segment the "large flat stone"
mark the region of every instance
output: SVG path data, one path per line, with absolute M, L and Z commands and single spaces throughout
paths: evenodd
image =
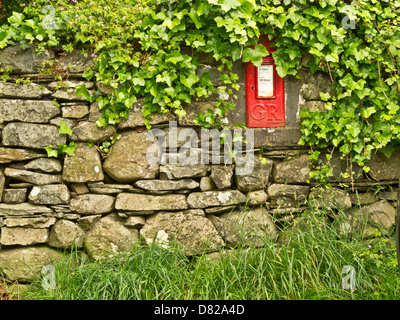
M 137 229 L 128 228 L 123 224 L 123 220 L 113 214 L 112 214 L 102 218 L 92 226 L 90 230 L 88 231 L 84 241 L 84 246 L 90 257 L 95 259 L 108 258 L 118 254 L 130 252 L 133 244 L 138 240 L 139 234 Z
M 55 159 L 47 158 L 40 158 L 31 161 L 24 166 L 24 169 L 29 170 L 37 170 L 48 173 L 54 173 L 61 172 L 62 168 L 62 166 L 59 160 Z
M 94 182 L 98 181 L 102 181 L 104 178 L 100 156 L 98 152 L 94 147 L 90 147 L 85 143 L 77 143 L 77 148 L 72 156 L 65 155 L 65 158 L 63 170 L 63 180 L 67 182 L 78 183 Z
M 25 247 L 6 249 L 0 252 L 0 269 L 9 281 L 30 282 L 40 279 L 42 267 L 53 263 L 62 257 L 62 253 L 57 250 L 41 245 L 42 246 Z
M 273 166 L 273 161 L 268 158 L 266 164 L 262 164 L 260 159 L 259 159 L 258 155 L 248 155 L 245 161 L 238 164 L 236 170 L 235 180 L 238 189 L 245 192 L 263 189 L 267 185 Z M 238 174 L 238 169 L 244 170 L 240 174 Z
M 93 122 L 83 122 L 73 128 L 73 132 L 71 135 L 70 139 L 74 141 L 91 141 L 91 140 L 95 143 L 102 142 L 108 139 L 115 134 L 116 130 L 114 126 L 110 125 L 106 127 L 99 127 Z
M 11 228 L 7 227 L 3 227 L 1 231 L 0 244 L 3 245 L 22 245 L 26 246 L 29 245 L 45 243 L 48 241 L 48 236 L 49 232 L 47 229 L 43 229 L 20 227 L 15 227 Z
M 75 248 L 81 248 L 83 245 L 85 234 L 84 230 L 77 224 L 71 221 L 63 219 L 59 219 L 56 223 L 52 228 L 50 233 L 49 238 L 48 244 L 53 247 L 65 249 L 74 247 Z
M 62 183 L 62 176 L 59 174 L 49 174 L 34 172 L 30 171 L 11 168 L 5 168 L 4 174 L 8 177 L 17 180 L 34 184 L 39 185 L 54 184 L 58 184 Z
M 21 84 L 6 82 L 7 83 L 0 82 L 0 97 L 5 98 L 18 98 L 22 97 L 25 99 L 39 99 L 43 97 L 52 94 L 47 88 L 40 88 L 39 84 L 34 83 L 26 84 Z
M 6 125 L 2 132 L 2 141 L 5 146 L 16 146 L 32 148 L 45 148 L 50 145 L 56 148 L 60 144 L 66 144 L 66 138 L 65 134 L 60 134 L 58 126 L 41 124 L 25 123 L 15 123 L 13 122 Z
M 75 212 L 82 214 L 88 215 L 93 214 L 102 214 L 111 212 L 113 209 L 114 199 L 115 198 L 109 195 L 91 194 L 84 194 L 71 199 L 70 204 L 70 209 Z
M 34 159 L 47 156 L 44 152 L 42 152 L 26 149 L 22 149 L 10 148 L 0 147 L 0 164 L 2 163 L 6 163 L 22 161 L 27 160 Z
M 78 105 L 63 106 L 62 109 L 62 117 L 66 118 L 79 119 L 89 114 L 89 108 L 87 105 L 83 104 L 76 104 Z
M 151 191 L 176 190 L 180 190 L 193 189 L 199 187 L 199 183 L 192 179 L 182 179 L 180 180 L 143 180 L 137 181 L 134 185 L 140 188 Z
M 305 184 L 310 179 L 309 175 L 311 171 L 311 167 L 309 157 L 308 155 L 302 155 L 298 157 L 288 161 L 284 161 L 276 164 L 273 171 L 273 175 L 275 183 L 279 183 L 284 184 L 286 183 L 291 184 L 298 184 L 296 183 Z
M 186 202 L 186 196 L 184 195 L 173 194 L 169 195 L 148 195 L 144 194 L 124 193 L 119 193 L 116 199 L 115 208 L 117 210 L 138 211 L 161 210 L 181 210 L 189 208 Z
M 309 186 L 297 185 L 273 184 L 268 187 L 268 198 L 269 202 L 272 207 L 296 207 L 305 204 L 309 191 Z
M 129 132 L 121 135 L 123 136 L 112 146 L 109 154 L 105 160 L 103 166 L 104 171 L 111 177 L 117 181 L 122 183 L 145 179 L 154 179 L 158 173 L 159 169 L 159 164 L 149 162 L 146 156 L 148 152 L 152 154 L 156 153 L 156 157 L 160 155 L 160 149 L 155 139 L 151 139 L 147 140 L 147 132 L 138 133 L 136 132 Z
M 23 49 L 19 44 L 15 46 L 9 46 L 4 49 L 0 51 L 0 68 L 5 70 L 8 66 L 12 69 L 12 73 L 21 74 L 30 74 L 39 73 L 43 67 L 42 63 L 55 57 L 53 51 L 45 49 L 38 55 L 34 46 L 27 49 Z
M 0 122 L 7 122 L 18 121 L 34 123 L 47 123 L 52 118 L 59 114 L 60 110 L 53 101 L 28 100 L 14 99 L 0 99 Z
M 338 219 L 338 232 L 341 237 L 355 237 L 359 236 L 364 237 L 368 237 L 375 236 L 375 231 L 378 230 L 383 234 L 392 232 L 395 226 L 396 210 L 387 200 L 382 200 L 372 204 L 364 206 L 352 208 L 343 216 Z
M 13 218 L 8 217 L 5 221 L 4 223 L 6 227 L 15 227 L 36 228 L 49 228 L 56 223 L 56 218 L 52 217 L 46 217 L 38 216 L 40 217 L 34 217 L 30 218 L 26 217 L 20 218 L 11 217 Z
M 369 173 L 375 179 L 379 181 L 390 180 L 396 180 L 400 178 L 400 152 L 393 152 L 389 159 L 383 154 L 378 152 L 377 154 L 373 155 L 367 165 L 371 169 Z
M 34 186 L 31 191 L 29 195 L 29 201 L 36 204 L 47 204 L 51 205 L 60 204 L 68 204 L 70 200 L 70 194 L 67 186 L 62 184 L 54 184 L 52 185 Z
M 257 247 L 260 247 L 266 244 L 270 239 L 275 240 L 278 234 L 278 231 L 266 208 L 259 208 L 249 211 L 234 210 L 231 212 L 224 213 L 219 216 L 209 216 L 212 222 L 228 246 L 234 247 L 240 244 L 243 245 L 253 245 Z
M 5 203 L 22 203 L 26 201 L 27 192 L 27 188 L 13 188 L 9 189 L 4 189 L 2 201 Z M 1 189 L 1 185 L 0 187 Z
M 35 214 L 48 213 L 52 213 L 53 211 L 52 209 L 42 205 L 36 205 L 27 203 L 15 204 L 10 204 L 0 203 L 0 215 L 3 216 L 30 216 Z
M 204 208 L 218 206 L 225 206 L 242 203 L 246 202 L 247 198 L 244 194 L 237 190 L 227 190 L 225 191 L 217 191 L 195 192 L 188 195 L 187 201 L 188 205 L 192 208 Z
M 188 210 L 177 212 L 163 212 L 157 213 L 148 217 L 145 224 L 140 231 L 140 234 L 148 244 L 155 242 L 164 248 L 168 248 L 171 241 L 176 241 L 181 247 L 184 253 L 189 256 L 209 252 L 218 251 L 223 244 L 222 239 L 213 225 L 204 215 L 203 210 Z

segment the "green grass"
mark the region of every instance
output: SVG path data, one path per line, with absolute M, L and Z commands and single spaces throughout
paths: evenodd
M 26 299 L 62 299 L 87 300 L 91 299 L 112 300 L 142 299 L 157 300 L 187 299 L 191 300 L 202 299 L 244 299 L 248 300 L 275 299 L 400 299 L 400 275 L 397 265 L 393 234 L 387 234 L 361 241 L 356 235 L 349 239 L 340 239 L 337 234 L 335 224 L 320 225 L 319 221 L 323 213 L 315 211 L 309 212 L 305 231 L 286 234 L 289 240 L 285 245 L 267 240 L 264 248 L 238 248 L 234 251 L 227 251 L 216 260 L 206 255 L 187 258 L 176 247 L 167 250 L 154 246 L 134 246 L 130 255 L 109 260 L 89 261 L 83 260 L 73 267 L 72 261 L 77 261 L 77 252 L 73 253 L 69 262 L 56 264 L 57 289 L 46 291 L 42 288 L 40 281 L 34 284 L 26 295 Z M 345 265 L 353 266 L 356 273 L 356 288 L 353 292 L 349 289 L 344 290 L 341 285 L 344 275 L 340 272 Z

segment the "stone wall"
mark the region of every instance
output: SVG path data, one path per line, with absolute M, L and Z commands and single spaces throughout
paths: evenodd
M 91 104 L 75 94 L 75 87 L 83 82 L 90 91 L 108 89 L 82 79 L 82 71 L 93 62 L 76 52 L 66 55 L 58 68 L 69 76 L 59 84 L 52 77 L 41 74 L 42 62 L 55 58 L 54 53 L 46 50 L 38 56 L 33 48 L 26 50 L 11 46 L 0 52 L 0 68 L 12 67 L 13 73 L 6 83 L 0 83 L 0 271 L 9 281 L 30 282 L 39 276 L 41 267 L 60 257 L 64 251 L 74 246 L 96 259 L 103 255 L 108 256 L 129 250 L 131 244 L 140 241 L 150 244 L 155 241 L 166 248 L 171 240 L 177 240 L 187 255 L 218 251 L 222 248 L 231 248 L 241 243 L 262 246 L 266 240 L 286 241 L 280 228 L 287 222 L 298 219 L 306 208 L 305 202 L 308 198 L 313 206 L 344 212 L 348 218 L 343 224 L 342 232 L 344 237 L 356 229 L 362 219 L 367 217 L 371 223 L 366 235 L 371 235 L 375 227 L 391 228 L 394 223 L 398 179 L 400 175 L 400 153 L 395 153 L 390 160 L 376 154 L 371 163 L 371 175 L 368 179 L 357 167 L 354 184 L 339 175 L 349 165 L 337 156 L 333 159 L 334 175 L 331 182 L 334 188 L 328 191 L 314 190 L 312 182 L 308 183 L 310 169 L 307 148 L 299 148 L 300 126 L 298 115 L 301 108 L 321 109 L 324 103 L 319 99 L 319 92 L 331 91 L 330 78 L 322 74 L 312 75 L 303 70 L 301 80 L 290 77 L 285 78 L 286 112 L 286 126 L 279 128 L 258 128 L 254 130 L 255 153 L 253 173 L 239 176 L 236 170 L 239 165 L 234 161 L 230 164 L 216 164 L 148 163 L 146 153 L 155 141 L 148 138 L 141 112 L 143 98 L 133 105 L 128 117 L 117 125 L 99 129 L 95 124 L 101 113 L 95 103 Z M 154 115 L 150 122 L 154 128 L 162 130 L 167 140 L 172 140 L 170 123 L 176 120 L 178 133 L 184 128 L 192 128 L 199 134 L 200 128 L 193 121 L 197 113 L 215 107 L 215 100 L 193 102 L 187 109 L 187 115 L 179 120 L 170 114 Z M 230 112 L 224 122 L 229 126 L 236 122 L 245 122 L 244 66 L 237 62 L 234 68 L 239 74 L 240 88 L 235 110 Z M 73 156 L 47 157 L 44 147 L 55 146 L 74 140 L 78 147 Z M 215 62 L 208 57 L 199 56 L 202 66 L 199 72 L 209 72 L 217 84 L 218 72 Z M 117 133 L 121 135 L 108 154 L 102 154 L 99 149 L 102 142 L 115 138 Z M 70 136 L 58 133 L 61 121 L 74 130 Z M 32 84 L 17 83 L 17 78 L 31 78 Z M 185 151 L 184 141 L 179 141 L 177 147 Z M 258 158 L 259 153 L 268 160 L 263 164 Z M 199 135 L 189 142 L 198 144 Z

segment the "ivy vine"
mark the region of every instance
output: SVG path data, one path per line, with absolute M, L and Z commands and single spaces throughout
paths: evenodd
M 318 159 L 321 151 L 328 148 L 335 149 L 368 172 L 367 162 L 378 149 L 388 156 L 399 146 L 400 136 L 399 70 L 400 26 L 400 0 L 360 0 L 351 2 L 335 0 L 179 0 L 116 0 L 111 3 L 105 0 L 39 0 L 21 5 L 21 12 L 15 12 L 0 29 L 0 48 L 19 43 L 23 48 L 35 44 L 40 49 L 47 47 L 62 51 L 78 49 L 94 58 L 95 67 L 85 70 L 84 77 L 88 80 L 96 80 L 99 84 L 113 88 L 108 95 L 97 90 L 93 95 L 84 85 L 77 88 L 77 93 L 92 102 L 97 101 L 103 115 L 96 123 L 100 126 L 117 123 L 128 114 L 128 110 L 138 97 L 145 97 L 144 117 L 149 118 L 153 112 L 172 112 L 181 117 L 185 115 L 185 107 L 193 101 L 204 99 L 216 94 L 229 95 L 231 99 L 218 101 L 216 108 L 198 116 L 197 122 L 207 127 L 218 125 L 228 109 L 234 108 L 234 92 L 239 89 L 238 76 L 232 71 L 233 61 L 251 61 L 258 67 L 268 52 L 258 41 L 263 34 L 267 35 L 277 49 L 273 54 L 279 76 L 292 75 L 298 77 L 300 68 L 306 67 L 313 73 L 321 71 L 330 75 L 335 95 L 321 94 L 321 100 L 326 102 L 325 109 L 318 112 L 305 109 L 301 111 L 302 127 L 301 145 L 308 145 L 312 148 L 311 159 Z M 220 65 L 220 80 L 218 86 L 213 83 L 208 73 L 198 73 L 200 64 L 196 57 L 200 53 L 210 54 Z M 54 11 L 43 11 L 44 6 L 52 6 Z M 57 27 L 48 29 L 49 19 Z

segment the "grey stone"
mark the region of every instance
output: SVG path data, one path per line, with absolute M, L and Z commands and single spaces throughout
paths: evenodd
M 88 188 L 85 183 L 71 183 L 70 186 L 71 190 L 78 195 L 85 194 L 89 193 L 90 192 Z
M 141 133 L 133 132 L 122 134 L 121 138 L 112 146 L 109 154 L 105 160 L 103 166 L 106 173 L 112 178 L 119 182 L 123 183 L 143 179 L 154 179 L 158 173 L 159 169 L 159 165 L 157 162 L 151 163 L 147 160 L 147 153 L 160 155 L 160 148 L 155 139 L 149 138 L 146 132 Z
M 6 178 L 4 174 L 4 168 L 0 167 L 0 202 L 1 202 L 3 195 L 5 184 Z
M 90 257 L 96 259 L 108 258 L 120 254 L 130 252 L 133 244 L 138 241 L 139 233 L 137 229 L 128 228 L 123 225 L 123 220 L 119 218 L 116 215 L 112 214 L 102 218 L 92 226 L 92 227 L 87 233 L 84 242 L 84 246 Z
M 76 125 L 77 121 L 69 119 L 70 118 L 56 117 L 51 119 L 50 119 L 49 123 L 54 125 L 58 127 L 62 126 L 61 125 L 61 122 L 64 122 L 67 126 L 68 128 L 72 128 Z
M 184 178 L 203 177 L 207 175 L 211 168 L 207 165 L 203 164 L 182 164 L 176 163 L 178 164 L 169 164 L 160 166 L 160 173 L 164 173 L 167 179 L 180 179 Z
M 17 189 L 4 189 L 3 195 L 2 202 L 7 203 L 21 203 L 25 202 L 27 194 L 27 189 L 25 188 L 21 188 Z
M 25 149 L 20 149 L 8 148 L 0 147 L 0 164 L 3 163 L 8 163 L 16 161 L 21 161 L 33 159 L 43 157 L 47 155 L 43 152 Z
M 62 183 L 62 176 L 58 174 L 49 174 L 33 172 L 25 170 L 16 169 L 10 168 L 6 168 L 4 172 L 6 176 L 13 179 L 34 184 L 38 185 L 53 184 L 58 184 Z
M 90 216 L 86 216 L 80 217 L 77 221 L 78 225 L 85 231 L 89 230 L 102 216 L 100 215 L 88 215 Z
M 210 177 L 213 181 L 215 185 L 218 189 L 225 189 L 230 188 L 232 184 L 233 170 L 234 166 L 232 165 L 213 165 L 211 168 L 211 173 Z
M 229 247 L 234 247 L 240 244 L 245 245 L 252 245 L 256 247 L 260 247 L 272 240 L 275 240 L 278 234 L 277 229 L 268 212 L 265 208 L 258 208 L 250 211 L 235 210 L 231 212 L 225 213 L 219 216 L 209 216 L 212 222 L 221 236 Z
M 287 161 L 281 162 L 276 164 L 273 171 L 273 175 L 275 183 L 288 184 L 306 183 L 310 179 L 309 175 L 311 171 L 311 167 L 309 157 L 308 155 L 302 155 L 298 157 Z
M 193 128 L 181 127 L 177 127 L 170 124 L 168 127 L 163 129 L 165 141 L 164 140 L 165 147 L 170 148 L 181 148 L 178 150 L 182 150 L 184 148 L 197 148 L 199 143 L 198 134 Z M 171 123 L 176 124 L 176 121 Z
M 352 204 L 355 205 L 366 205 L 371 204 L 375 202 L 379 201 L 379 199 L 378 195 L 373 192 L 366 192 L 364 193 L 351 193 L 349 194 L 351 201 Z
M 102 181 L 104 178 L 99 152 L 93 147 L 89 147 L 86 143 L 77 143 L 77 148 L 73 156 L 66 155 L 65 158 L 63 170 L 63 180 L 67 182 L 78 183 L 84 183 L 94 181 Z
M 313 206 L 317 208 L 345 209 L 349 209 L 352 205 L 351 200 L 349 193 L 337 188 L 333 188 L 331 189 L 318 189 L 312 190 L 309 194 L 309 203 Z
M 64 106 L 62 108 L 62 117 L 68 118 L 79 119 L 89 114 L 89 108 L 87 105 L 81 104 L 80 105 Z
M 390 180 L 398 180 L 400 177 L 400 152 L 394 151 L 389 159 L 386 156 L 379 152 L 373 155 L 370 161 L 366 164 L 370 169 L 369 174 L 375 179 L 379 181 Z
M 116 132 L 114 125 L 109 125 L 105 127 L 99 127 L 93 122 L 83 122 L 74 127 L 70 139 L 74 141 L 92 141 L 95 143 L 102 142 L 108 139 L 113 136 Z
M 93 102 L 90 106 L 89 113 L 89 121 L 91 121 L 95 122 L 101 117 L 102 113 L 98 106 L 98 104 L 97 102 Z
M 42 228 L 46 229 L 51 227 L 51 226 L 55 224 L 56 220 L 57 219 L 53 217 L 49 217 L 39 216 L 40 217 L 35 217 L 29 218 L 25 217 L 21 218 L 10 218 L 10 217 L 5 220 L 5 226 L 10 227 L 17 227 L 36 228 Z
M 0 251 L 0 269 L 9 280 L 23 282 L 32 282 L 40 279 L 41 274 L 41 270 L 43 266 L 52 264 L 62 258 L 62 253 L 57 250 L 41 245 L 42 246 L 24 247 L 7 249 Z
M 297 207 L 306 203 L 309 191 L 309 186 L 295 185 L 273 184 L 268 187 L 268 198 L 269 202 L 272 207 Z
M 116 196 L 115 210 L 138 211 L 167 210 L 180 210 L 189 208 L 186 202 L 186 196 L 177 194 L 165 195 L 151 195 L 143 194 L 125 193 L 121 193 Z
M 62 61 L 61 68 L 69 70 L 69 72 L 78 73 L 82 73 L 88 68 L 93 67 L 94 62 L 94 58 L 88 53 L 82 54 L 80 49 L 76 49 L 70 52 L 69 52 L 63 57 Z
M 0 98 L 19 98 L 21 97 L 25 99 L 39 99 L 43 97 L 51 94 L 51 91 L 45 88 L 41 88 L 38 84 L 34 83 L 26 84 L 21 84 L 6 82 L 6 83 L 0 82 Z
M 132 128 L 146 125 L 145 124 L 145 119 L 143 116 L 144 99 L 140 99 L 132 105 L 128 113 L 128 117 L 122 120 L 118 125 L 119 129 Z M 167 113 L 152 113 L 148 120 L 151 125 L 162 123 L 175 120 L 175 116 L 169 112 Z
M 355 207 L 348 211 L 345 216 L 342 216 L 337 219 L 338 223 L 338 234 L 342 237 L 355 237 L 353 236 L 369 237 L 374 236 L 376 229 L 383 233 L 393 231 L 394 226 L 395 226 L 396 210 L 387 200 L 381 200 L 370 205 L 362 206 L 361 208 Z
M 326 108 L 325 110 L 326 102 L 322 101 L 312 100 L 314 101 L 304 101 L 303 105 L 302 103 L 301 105 L 301 109 L 306 109 L 310 111 L 311 112 L 327 112 Z
M 39 124 L 25 123 L 9 123 L 4 127 L 2 134 L 3 144 L 7 146 L 16 146 L 32 148 L 45 148 L 48 146 L 53 146 L 55 149 L 60 144 L 66 144 L 66 138 L 65 134 L 60 134 L 58 126 L 50 125 Z
M 139 229 L 143 227 L 145 223 L 146 219 L 145 217 L 141 216 L 130 216 L 125 220 L 124 225 L 127 227 L 135 228 Z
M 48 173 L 56 173 L 61 172 L 62 168 L 62 166 L 59 160 L 55 159 L 45 158 L 40 158 L 31 161 L 24 166 L 24 169 L 29 170 L 37 170 Z
M 247 198 L 244 194 L 237 190 L 228 190 L 224 191 L 218 191 L 196 192 L 190 193 L 187 199 L 188 205 L 192 208 L 202 208 L 218 206 L 226 206 L 234 204 L 238 204 L 246 202 Z
M 61 88 L 55 88 L 58 89 L 51 96 L 52 99 L 56 99 L 62 101 L 87 101 L 85 97 L 83 96 L 77 96 L 76 93 L 76 87 L 79 85 L 85 85 L 91 95 L 95 94 L 93 89 L 92 91 L 93 86 L 93 82 L 88 82 L 76 81 L 70 80 L 72 81 L 63 82 Z
M 91 193 L 108 194 L 115 194 L 123 192 L 137 192 L 141 193 L 142 190 L 140 189 L 135 188 L 130 185 L 126 184 L 106 184 L 102 182 L 97 182 L 93 183 L 88 183 L 88 186 Z
M 15 227 L 11 228 L 7 227 L 3 227 L 1 232 L 0 243 L 2 245 L 25 245 L 25 246 L 29 245 L 45 243 L 48 241 L 48 229 L 43 229 L 20 227 Z
M 9 183 L 8 187 L 9 186 L 11 188 L 29 188 L 33 186 L 33 184 L 31 183 Z
M 200 187 L 201 191 L 209 191 L 214 189 L 215 187 L 214 183 L 210 177 L 202 177 L 200 180 Z
M 319 72 L 314 74 L 302 72 L 302 77 L 303 85 L 300 91 L 305 100 L 321 100 L 320 92 L 326 93 L 330 93 L 331 96 L 334 96 L 334 92 L 332 86 L 332 82 L 329 77 L 329 76 L 323 73 Z
M 67 186 L 63 184 L 55 184 L 51 185 L 34 186 L 31 191 L 29 195 L 29 201 L 36 204 L 52 204 L 50 205 L 59 204 L 68 204 L 70 200 L 70 194 Z
M 47 213 L 51 213 L 54 211 L 53 210 L 45 206 L 26 203 L 16 204 L 10 204 L 0 203 L 0 215 L 5 216 L 30 216 L 36 214 Z
M 180 245 L 184 254 L 189 256 L 209 252 L 218 251 L 223 244 L 223 241 L 210 221 L 204 215 L 203 210 L 186 210 L 188 211 L 170 212 L 163 212 L 157 213 L 148 217 L 145 224 L 140 230 L 140 234 L 148 244 L 155 243 L 165 248 L 169 248 L 170 242 L 174 241 Z
M 280 232 L 278 241 L 282 244 L 287 245 L 292 241 L 301 241 L 306 238 L 308 234 L 314 230 L 326 230 L 329 226 L 329 221 L 325 215 L 314 215 L 302 215 L 286 221 L 290 221 L 290 226 Z M 293 217 L 292 213 L 289 217 Z
M 0 99 L 0 122 L 6 122 L 17 121 L 39 123 L 47 123 L 52 118 L 59 114 L 60 110 L 53 101 L 28 100 L 16 99 Z
M 43 67 L 42 63 L 55 57 L 52 51 L 46 49 L 39 54 L 36 53 L 36 48 L 32 46 L 27 49 L 22 49 L 20 45 L 14 46 L 9 46 L 4 49 L 0 52 L 0 68 L 5 70 L 8 66 L 12 69 L 12 73 L 20 74 L 39 73 Z
M 267 193 L 263 190 L 258 190 L 254 191 L 251 191 L 247 193 L 247 204 L 251 206 L 258 205 L 266 204 L 268 197 Z
M 141 180 L 134 183 L 134 185 L 140 188 L 151 191 L 173 190 L 177 190 L 194 189 L 198 187 L 199 183 L 192 179 L 183 179 L 179 180 Z
M 75 223 L 68 220 L 62 219 L 58 220 L 52 228 L 50 232 L 48 243 L 50 246 L 63 249 L 75 247 L 75 248 L 79 248 L 83 247 L 83 245 L 85 234 L 84 230 L 79 226 Z
M 200 126 L 199 124 L 194 121 L 197 117 L 198 113 L 205 113 L 209 110 L 207 109 L 215 110 L 216 106 L 215 102 L 193 102 L 189 105 L 184 107 L 186 108 L 185 109 L 186 115 L 178 119 L 179 125 L 184 126 Z
M 254 128 L 254 147 L 283 148 L 298 148 L 299 144 L 298 143 L 302 136 L 300 126 L 290 127 L 289 125 L 284 127 L 268 128 Z
M 257 154 L 253 156 L 249 155 L 244 163 L 242 162 L 237 164 L 236 168 L 236 172 L 235 179 L 237 187 L 240 191 L 249 192 L 247 191 L 258 190 L 264 188 L 269 181 L 269 177 L 271 173 L 273 166 L 273 161 L 268 158 L 266 164 L 262 164 L 261 160 L 259 158 Z M 244 172 L 240 172 L 238 175 L 238 170 L 244 170 Z M 247 173 L 243 175 L 242 173 Z M 249 173 L 246 172 L 249 171 Z
M 114 199 L 115 198 L 109 195 L 91 194 L 84 194 L 71 199 L 70 204 L 70 209 L 75 212 L 82 214 L 88 215 L 97 214 L 102 214 L 111 212 L 113 209 Z
M 237 207 L 237 205 L 231 205 L 229 206 L 223 206 L 215 207 L 205 208 L 204 210 L 206 214 L 219 214 L 225 212 L 231 211 Z

